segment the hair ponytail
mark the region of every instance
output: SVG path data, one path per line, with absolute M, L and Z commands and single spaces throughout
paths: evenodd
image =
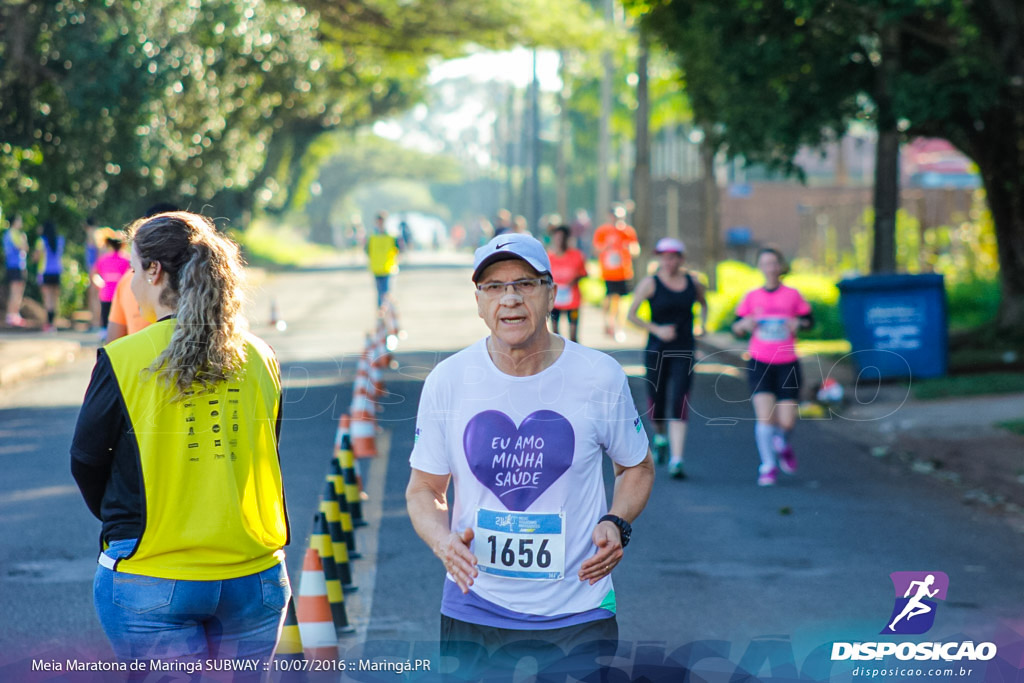
M 243 274 L 238 245 L 218 233 L 209 218 L 185 212 L 172 212 L 141 220 L 134 232 L 134 242 L 144 269 L 157 260 L 169 279 L 161 297 L 161 304 L 176 309 L 177 322 L 170 342 L 150 368 L 167 384 L 176 388 L 178 399 L 193 388 L 203 392 L 228 379 L 242 367 L 245 357 L 244 322 L 241 313 L 243 299 L 241 289 Z

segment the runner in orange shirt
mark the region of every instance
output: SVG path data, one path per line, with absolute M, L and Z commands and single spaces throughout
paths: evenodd
M 126 335 L 132 334 L 146 327 L 154 321 L 147 320 L 141 313 L 138 303 L 130 287 L 133 271 L 129 270 L 122 277 L 118 284 L 112 302 L 108 321 L 107 336 L 107 344 Z
M 610 213 L 609 222 L 599 227 L 595 232 L 593 242 L 594 250 L 598 257 L 606 287 L 606 297 L 603 303 L 606 334 L 621 342 L 625 337 L 623 329 L 624 325 L 620 299 L 630 291 L 633 274 L 632 258 L 640 254 L 640 245 L 634 228 L 625 222 L 626 212 L 623 206 L 615 206 Z

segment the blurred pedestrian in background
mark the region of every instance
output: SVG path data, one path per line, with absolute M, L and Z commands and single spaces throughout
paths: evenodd
M 377 306 L 380 307 L 389 293 L 391 276 L 397 272 L 400 247 L 399 241 L 386 231 L 386 222 L 388 215 L 386 211 L 381 211 L 376 216 L 373 233 L 367 238 L 366 249 L 369 262 L 369 268 L 375 280 L 377 295 Z
M 551 245 L 548 252 L 551 268 L 551 275 L 556 288 L 553 307 L 551 314 L 553 332 L 559 334 L 559 321 L 563 315 L 567 318 L 569 339 L 574 342 L 578 342 L 578 329 L 581 303 L 580 280 L 587 276 L 584 258 L 582 252 L 571 245 L 570 228 L 561 224 L 551 232 Z
M 606 295 L 603 305 L 605 316 L 605 333 L 620 342 L 625 339 L 620 301 L 630 290 L 634 273 L 632 259 L 640 253 L 640 247 L 635 230 L 625 222 L 626 210 L 621 206 L 615 206 L 609 213 L 609 222 L 599 227 L 595 232 L 593 242 L 594 250 L 598 257 L 606 289 Z
M 498 236 L 513 232 L 514 228 L 512 221 L 512 217 L 511 212 L 506 209 L 499 209 L 497 213 L 495 222 L 493 228 L 493 236 Z M 487 235 L 486 239 L 490 239 L 491 235 Z
M 84 272 L 89 275 L 89 284 L 86 291 L 87 307 L 91 315 L 90 328 L 96 328 L 99 324 L 101 312 L 99 298 L 99 289 L 92 281 L 92 275 L 95 264 L 101 254 L 101 245 L 103 241 L 103 237 L 94 217 L 90 216 L 83 222 L 84 242 Z
M 749 382 L 756 419 L 755 436 L 761 462 L 757 485 L 770 486 L 776 484 L 778 468 L 789 474 L 795 473 L 798 461 L 788 438 L 797 420 L 801 372 L 795 348 L 797 332 L 814 326 L 811 307 L 798 291 L 780 283 L 787 269 L 784 257 L 777 248 L 767 247 L 760 250 L 757 257 L 757 266 L 765 277 L 765 285 L 746 294 L 736 309 L 737 318 L 731 327 L 736 336 L 750 335 Z
M 634 293 L 628 317 L 632 323 L 647 330 L 649 334 L 645 355 L 650 410 L 655 432 L 652 449 L 656 463 L 663 464 L 668 450 L 669 474 L 678 479 L 685 478 L 684 451 L 688 414 L 688 396 L 692 376 L 695 350 L 694 305 L 700 305 L 700 334 L 706 328 L 708 309 L 703 285 L 683 267 L 685 260 L 685 246 L 680 240 L 666 237 L 659 240 L 654 249 L 660 264 L 655 274 L 641 280 Z M 643 300 L 650 304 L 650 322 L 645 322 L 637 315 Z
M 101 340 L 105 341 L 110 311 L 117 285 L 121 278 L 130 267 L 130 261 L 123 253 L 124 241 L 125 237 L 123 232 L 108 230 L 105 237 L 105 243 L 109 251 L 98 258 L 93 268 L 92 281 L 97 288 L 100 305 Z
M 586 258 L 590 258 L 591 254 L 591 244 L 593 227 L 588 212 L 582 208 L 578 208 L 575 213 L 575 216 L 570 226 L 575 246 L 581 250 Z
M 3 236 L 3 243 L 5 258 L 5 282 L 7 286 L 7 301 L 5 321 L 8 326 L 23 327 L 25 322 L 20 313 L 26 283 L 27 273 L 28 240 L 23 228 L 23 220 L 21 214 L 14 214 L 10 220 L 10 224 Z
M 59 299 L 61 280 L 63 269 L 62 259 L 65 247 L 65 238 L 57 234 L 56 223 L 52 220 L 46 220 L 43 225 L 42 234 L 36 245 L 34 258 L 39 265 L 39 280 L 44 304 L 47 314 L 47 321 L 43 328 L 46 333 L 55 331 L 55 320 Z

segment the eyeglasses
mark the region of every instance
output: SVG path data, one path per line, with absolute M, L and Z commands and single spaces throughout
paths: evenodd
M 543 278 L 529 278 L 512 281 L 504 282 L 490 282 L 476 285 L 477 290 L 489 297 L 494 297 L 501 296 L 506 290 L 508 286 L 512 286 L 514 291 L 518 294 L 525 296 L 538 292 L 540 288 L 551 284 L 550 280 Z

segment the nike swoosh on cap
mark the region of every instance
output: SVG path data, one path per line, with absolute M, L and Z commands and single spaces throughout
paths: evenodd
M 509 245 L 513 243 L 509 242 L 506 242 L 506 243 L 495 245 L 495 249 L 500 249 Z

